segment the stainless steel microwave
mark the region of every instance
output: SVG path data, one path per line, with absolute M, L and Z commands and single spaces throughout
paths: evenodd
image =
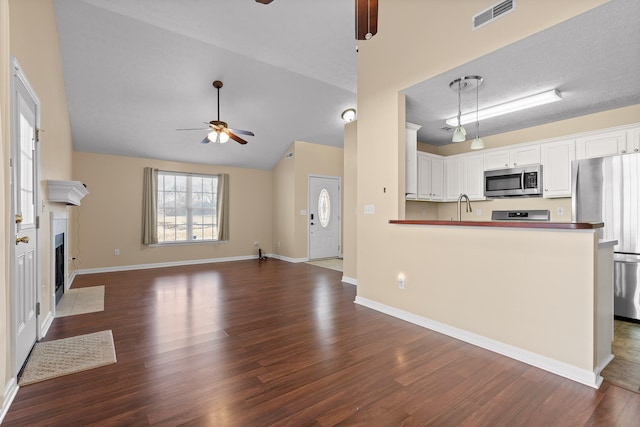
M 542 196 L 542 165 L 539 164 L 507 169 L 484 171 L 484 193 L 485 197 L 490 198 L 518 197 L 531 197 Z

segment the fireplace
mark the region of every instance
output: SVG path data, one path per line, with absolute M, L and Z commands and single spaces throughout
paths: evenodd
M 50 298 L 50 307 L 54 308 L 59 302 L 68 286 L 68 279 L 67 275 L 68 269 L 69 248 L 67 228 L 68 217 L 66 212 L 51 211 L 50 258 L 50 292 L 48 293 Z
M 63 296 L 65 285 L 65 248 L 64 244 L 65 238 L 65 233 L 59 233 L 54 236 L 54 268 L 55 300 L 56 306 Z

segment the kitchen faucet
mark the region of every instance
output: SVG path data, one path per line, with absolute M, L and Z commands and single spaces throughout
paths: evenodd
M 460 194 L 457 201 L 458 210 L 457 221 L 461 221 L 461 203 L 462 199 L 466 199 L 466 212 L 472 212 L 470 201 L 469 197 L 465 194 Z

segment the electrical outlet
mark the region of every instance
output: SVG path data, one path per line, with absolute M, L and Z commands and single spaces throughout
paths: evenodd
M 427 211 L 426 209 L 422 209 L 422 216 L 426 216 L 427 212 Z
M 259 242 L 258 241 L 254 241 L 254 246 L 257 247 L 259 246 Z
M 476 211 L 476 216 L 480 216 L 482 215 L 482 211 L 481 208 L 477 208 Z
M 115 250 L 114 248 L 114 254 L 115 256 L 119 256 L 120 255 L 120 251 L 117 247 Z
M 405 279 L 403 275 L 399 275 L 398 278 L 398 285 L 399 289 L 404 290 L 405 288 Z
M 279 248 L 281 247 L 281 243 L 279 240 L 276 245 L 278 249 Z
M 557 210 L 557 214 L 558 216 L 562 216 L 564 213 L 563 207 L 558 207 Z

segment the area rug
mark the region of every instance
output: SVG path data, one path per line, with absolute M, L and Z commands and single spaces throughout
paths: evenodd
M 111 330 L 103 331 L 69 338 L 37 343 L 35 346 L 19 381 L 19 385 L 22 386 L 62 376 L 116 363 L 115 349 Z
M 67 290 L 63 295 L 56 307 L 56 318 L 81 314 L 104 311 L 104 307 L 105 285 L 71 289 Z

